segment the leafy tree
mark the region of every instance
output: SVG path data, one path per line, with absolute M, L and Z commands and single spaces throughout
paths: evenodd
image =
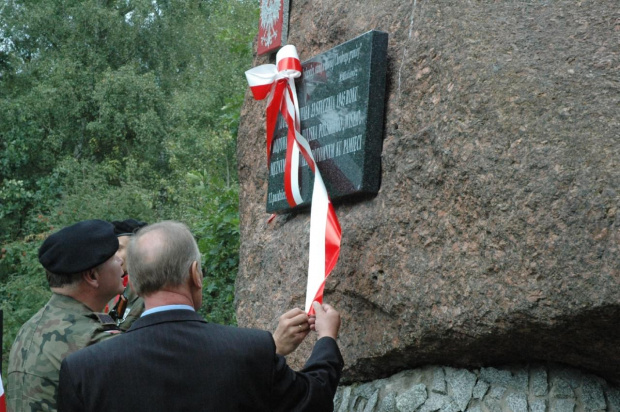
M 122 170 L 109 184 L 119 186 L 124 179 L 132 178 L 151 190 L 165 192 L 171 189 L 187 170 L 205 166 L 233 182 L 236 127 L 245 86 L 242 72 L 249 67 L 257 12 L 257 1 L 223 1 L 181 2 L 130 0 L 108 1 L 88 0 L 27 2 L 23 0 L 7 0 L 0 13 L 5 40 L 3 60 L 8 68 L 0 78 L 0 186 L 6 186 L 3 197 L 15 206 L 0 219 L 0 224 L 12 240 L 28 233 L 27 221 L 34 208 L 40 209 L 38 192 L 49 182 L 45 180 L 65 158 L 71 158 L 82 162 L 132 164 L 135 168 Z M 3 184 L 10 180 L 19 181 L 24 193 L 17 193 L 13 184 Z M 170 168 L 172 159 L 180 160 L 175 165 L 176 169 Z M 46 201 L 49 212 L 54 205 Z

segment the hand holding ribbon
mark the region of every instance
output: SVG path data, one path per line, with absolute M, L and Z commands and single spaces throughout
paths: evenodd
M 278 114 L 281 113 L 288 126 L 284 184 L 287 201 L 292 208 L 303 202 L 299 185 L 299 152 L 303 155 L 308 165 L 315 175 L 312 199 L 308 278 L 305 307 L 309 314 L 313 314 L 312 301 L 322 302 L 325 281 L 336 264 L 339 256 L 341 239 L 341 229 L 318 167 L 314 160 L 309 143 L 300 133 L 300 116 L 294 79 L 301 76 L 301 64 L 295 47 L 287 44 L 276 54 L 276 65 L 266 64 L 246 71 L 246 77 L 256 100 L 262 100 L 268 97 L 266 113 L 267 147 L 267 157 L 269 165 L 274 133 L 276 128 Z

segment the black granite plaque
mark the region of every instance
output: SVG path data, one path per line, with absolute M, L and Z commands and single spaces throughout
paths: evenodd
M 303 74 L 296 82 L 301 120 L 301 133 L 308 140 L 331 199 L 335 202 L 344 199 L 376 194 L 380 186 L 380 163 L 382 146 L 388 34 L 383 32 L 371 31 L 302 63 Z M 269 172 L 269 179 L 267 203 L 267 213 L 290 211 L 284 192 L 284 172 L 287 142 L 287 127 L 281 115 L 274 135 Z M 300 186 L 304 203 L 297 207 L 306 207 L 311 203 L 314 175 L 300 154 Z

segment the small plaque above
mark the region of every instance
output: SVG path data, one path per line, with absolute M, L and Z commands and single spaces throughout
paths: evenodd
M 258 38 L 258 44 L 257 51 L 258 55 L 262 55 L 276 51 L 283 46 L 286 45 L 288 32 L 289 10 L 289 0 L 261 0 Z
M 334 201 L 377 194 L 380 186 L 380 165 L 382 148 L 388 35 L 384 32 L 370 31 L 302 63 L 303 74 L 296 82 L 301 121 L 301 133 L 308 141 L 330 197 Z M 287 143 L 287 126 L 280 114 L 274 137 L 269 168 L 269 179 L 267 203 L 267 213 L 291 211 L 284 192 L 284 173 Z M 314 175 L 301 155 L 300 157 L 300 188 L 304 201 L 298 208 L 308 207 L 311 202 Z

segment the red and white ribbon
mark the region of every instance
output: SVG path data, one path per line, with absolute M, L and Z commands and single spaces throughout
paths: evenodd
M 292 208 L 303 202 L 299 186 L 299 154 L 301 153 L 315 176 L 313 188 L 311 215 L 308 276 L 305 309 L 309 314 L 313 314 L 312 301 L 322 302 L 325 280 L 329 276 L 339 257 L 341 238 L 341 228 L 328 195 L 318 167 L 314 160 L 309 143 L 300 133 L 300 116 L 294 79 L 301 76 L 301 64 L 295 47 L 287 44 L 276 54 L 276 65 L 268 64 L 252 68 L 245 73 L 255 100 L 262 100 L 268 97 L 266 112 L 267 146 L 267 159 L 269 164 L 274 132 L 276 128 L 278 113 L 282 114 L 288 126 L 284 184 L 287 201 Z

